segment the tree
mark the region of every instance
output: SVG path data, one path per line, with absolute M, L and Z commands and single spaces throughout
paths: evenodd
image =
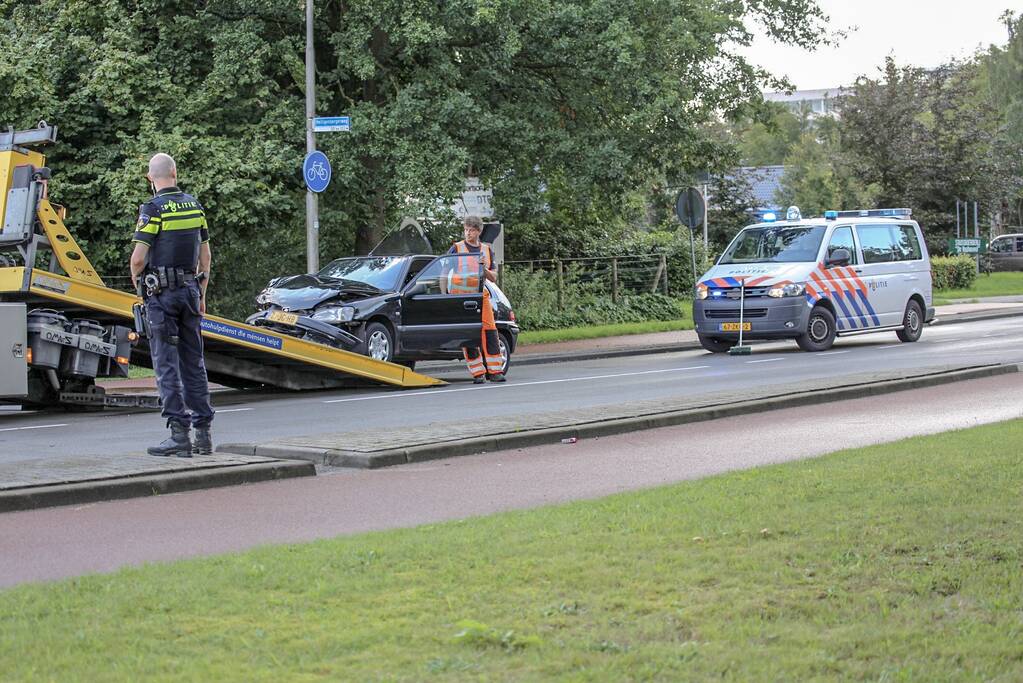
M 775 38 L 807 46 L 818 45 L 824 17 L 813 0 L 758 0 L 747 3 L 706 3 L 699 0 L 566 0 L 557 4 L 535 0 L 325 0 L 316 4 L 317 112 L 352 116 L 353 132 L 318 138 L 334 167 L 332 186 L 322 197 L 322 250 L 331 256 L 366 251 L 404 214 L 423 214 L 460 192 L 469 169 L 495 189 L 495 206 L 507 224 L 535 219 L 547 210 L 543 189 L 559 187 L 574 220 L 596 206 L 618 211 L 650 178 L 677 177 L 724 154 L 719 144 L 702 133 L 706 122 L 739 112 L 758 99 L 762 84 L 778 84 L 737 52 L 751 40 L 745 21 L 762 23 Z M 100 269 L 121 273 L 134 206 L 146 198 L 141 167 L 149 154 L 162 149 L 179 159 L 183 183 L 209 206 L 220 265 L 210 307 L 237 314 L 268 275 L 299 268 L 303 252 L 301 159 L 304 153 L 303 13 L 298 3 L 253 0 L 0 0 L 2 51 L 0 55 L 0 121 L 26 127 L 42 117 L 62 126 L 64 143 L 51 155 L 56 170 L 53 193 L 86 219 L 74 225 Z

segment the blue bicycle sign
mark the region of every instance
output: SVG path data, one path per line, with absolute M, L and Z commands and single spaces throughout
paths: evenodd
M 310 191 L 319 193 L 324 191 L 330 182 L 331 176 L 331 167 L 328 159 L 321 151 L 314 151 L 306 156 L 303 165 L 303 171 L 306 184 Z

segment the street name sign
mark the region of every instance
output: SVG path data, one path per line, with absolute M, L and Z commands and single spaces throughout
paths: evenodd
M 335 117 L 313 117 L 313 132 L 350 132 L 351 128 L 351 118 L 348 116 L 339 116 Z
M 958 254 L 971 254 L 986 253 L 987 249 L 987 240 L 984 238 L 951 238 L 949 241 L 949 248 L 951 252 Z

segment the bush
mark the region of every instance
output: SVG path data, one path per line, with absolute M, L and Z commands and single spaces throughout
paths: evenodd
M 512 302 L 519 325 L 525 330 L 560 329 L 568 327 L 581 327 L 607 324 L 679 319 L 686 317 L 690 301 L 657 294 L 642 294 L 622 296 L 615 304 L 610 295 L 600 290 L 600 283 L 582 284 L 567 278 L 564 284 L 564 311 L 558 309 L 555 275 L 549 272 L 506 271 L 502 287 Z
M 972 286 L 976 278 L 976 262 L 973 257 L 964 255 L 945 257 L 932 257 L 931 264 L 933 279 L 933 288 L 937 290 L 967 289 Z

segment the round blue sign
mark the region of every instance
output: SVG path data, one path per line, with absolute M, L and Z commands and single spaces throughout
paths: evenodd
M 319 193 L 324 191 L 330 182 L 331 176 L 331 167 L 326 155 L 319 151 L 314 151 L 306 156 L 303 165 L 303 173 L 307 187 L 312 191 Z

